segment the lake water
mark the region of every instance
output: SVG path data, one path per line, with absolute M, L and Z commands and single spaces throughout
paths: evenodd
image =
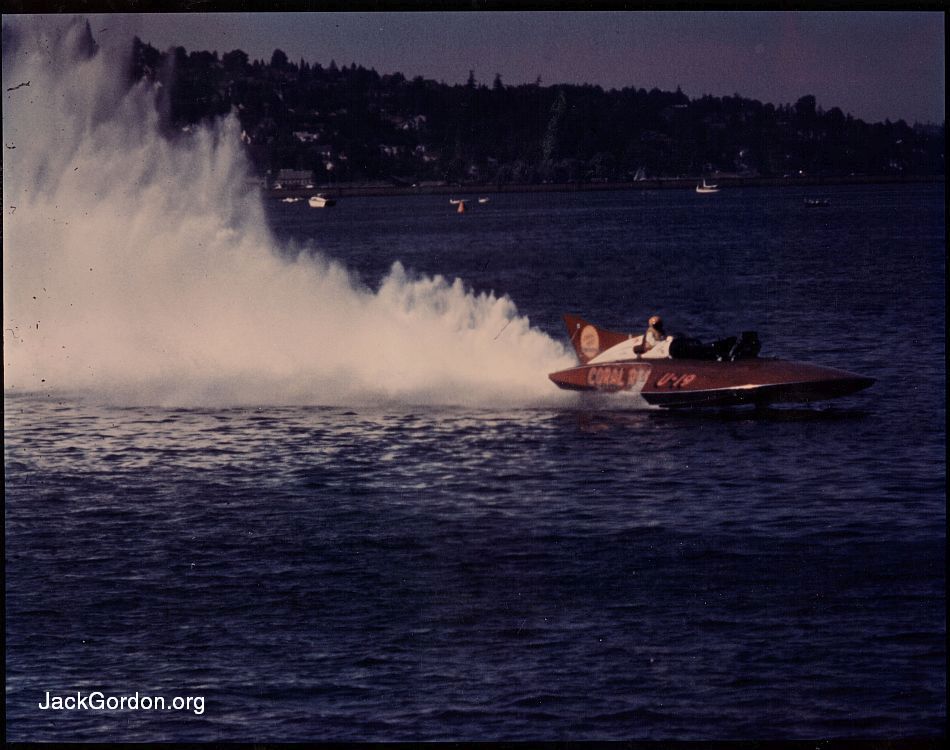
M 381 360 L 393 388 L 371 397 L 317 388 L 215 401 L 133 398 L 74 389 L 7 389 L 5 398 L 7 739 L 46 741 L 186 741 L 871 738 L 943 735 L 946 720 L 945 195 L 943 184 L 735 190 L 705 196 L 681 191 L 496 195 L 459 216 L 445 196 L 349 199 L 323 211 L 273 201 L 266 211 L 279 248 L 317 249 L 346 268 L 361 300 L 328 321 L 340 348 L 360 353 L 333 377 L 346 381 L 366 361 Z M 506 369 L 480 349 L 451 349 L 408 318 L 391 333 L 421 339 L 420 355 L 398 359 L 363 314 L 398 260 L 409 279 L 462 278 L 462 296 L 507 295 L 543 340 L 567 341 L 559 315 L 571 311 L 607 328 L 639 331 L 654 311 L 673 329 L 707 339 L 757 329 L 766 355 L 826 364 L 878 378 L 870 391 L 808 407 L 698 412 L 595 408 L 547 383 L 546 357 L 534 354 L 516 377 L 538 393 L 507 397 Z M 45 695 L 95 691 L 108 695 L 202 696 L 204 711 L 40 711 Z M 484 336 L 500 348 L 515 330 L 501 320 Z M 438 400 L 425 398 L 428 370 L 441 391 Z M 288 316 L 303 315 L 298 296 L 285 301 Z M 827 197 L 826 208 L 805 208 L 804 197 Z M 457 308 L 433 306 L 433 320 Z

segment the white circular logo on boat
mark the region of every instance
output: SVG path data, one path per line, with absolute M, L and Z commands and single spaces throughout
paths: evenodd
M 598 354 L 600 350 L 599 343 L 599 337 L 596 328 L 591 325 L 587 325 L 582 329 L 580 339 L 580 346 L 582 354 L 588 358 L 592 358 Z

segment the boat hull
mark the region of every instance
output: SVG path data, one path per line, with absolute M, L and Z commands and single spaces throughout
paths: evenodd
M 747 404 L 766 405 L 772 403 L 803 403 L 849 395 L 872 385 L 875 380 L 842 370 L 774 359 L 753 359 L 721 362 L 697 360 L 634 360 L 582 365 L 550 374 L 549 378 L 561 388 L 577 391 L 639 395 L 649 404 L 668 408 L 733 406 Z

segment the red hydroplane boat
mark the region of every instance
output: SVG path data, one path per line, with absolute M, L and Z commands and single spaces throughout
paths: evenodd
M 683 337 L 668 336 L 647 352 L 638 355 L 637 350 L 644 336 L 607 331 L 573 315 L 563 316 L 580 362 L 578 366 L 549 374 L 550 379 L 561 388 L 580 391 L 640 395 L 648 404 L 665 407 L 729 406 L 747 404 L 764 405 L 780 402 L 806 402 L 848 395 L 871 386 L 875 380 L 842 370 L 758 356 L 760 346 L 755 332 L 744 332 L 740 338 L 732 337 L 710 344 Z

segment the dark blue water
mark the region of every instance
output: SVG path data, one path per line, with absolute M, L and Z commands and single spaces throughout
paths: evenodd
M 946 730 L 945 196 L 942 186 L 824 188 L 831 207 L 808 210 L 801 201 L 817 191 L 751 189 L 701 196 L 686 192 L 504 195 L 459 217 L 442 197 L 349 199 L 328 212 L 275 203 L 269 212 L 282 239 L 316 244 L 374 286 L 396 259 L 420 273 L 461 277 L 476 290 L 509 294 L 536 326 L 561 338 L 560 313 L 573 311 L 607 327 L 638 328 L 649 313 L 661 312 L 670 328 L 706 337 L 756 328 L 767 354 L 838 366 L 878 378 L 870 391 L 816 407 L 702 413 L 525 409 L 508 411 L 421 407 L 282 407 L 200 410 L 108 407 L 78 396 L 8 396 L 5 402 L 7 739 L 16 740 L 191 740 L 718 739 L 935 736 Z M 41 711 L 45 695 L 77 692 L 204 697 L 204 711 Z

